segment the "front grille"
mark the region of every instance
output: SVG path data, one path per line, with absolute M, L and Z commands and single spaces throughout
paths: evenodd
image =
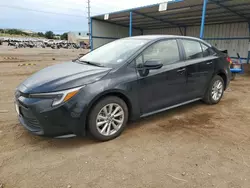
M 23 120 L 29 130 L 34 131 L 40 131 L 42 128 L 39 121 L 38 120 L 32 113 L 30 109 L 25 108 L 21 106 L 20 109 L 20 113 Z
M 23 117 L 25 123 L 29 126 L 33 128 L 41 128 L 39 121 L 35 118 L 32 119 L 32 118 Z

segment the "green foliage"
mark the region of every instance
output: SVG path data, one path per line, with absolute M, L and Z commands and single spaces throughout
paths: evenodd
M 0 29 L 0 33 L 4 33 L 12 35 L 18 35 L 26 36 L 30 35 L 18 29 Z
M 48 39 L 53 39 L 54 37 L 54 33 L 52 31 L 48 31 L 45 33 L 45 37 Z
M 68 40 L 68 33 L 63 33 L 61 36 L 61 40 Z
M 38 32 L 37 35 L 39 37 L 45 37 L 44 33 L 40 32 Z
M 52 31 L 48 31 L 44 33 L 42 32 L 34 33 L 30 34 L 26 33 L 21 30 L 17 29 L 1 29 L 0 27 L 0 34 L 8 36 L 21 36 L 38 37 L 44 37 L 48 39 L 52 39 L 57 38 L 58 40 L 58 38 L 62 40 L 67 40 L 68 38 L 68 33 L 64 33 L 61 35 L 55 35 Z

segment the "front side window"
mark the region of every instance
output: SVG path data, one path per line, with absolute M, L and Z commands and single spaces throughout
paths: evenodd
M 150 46 L 144 51 L 142 53 L 136 60 L 137 67 L 149 60 L 157 60 L 161 61 L 162 64 L 165 65 L 171 64 L 179 61 L 180 59 L 180 58 L 177 41 L 173 39 L 168 40 L 162 41 L 153 44 Z
M 201 46 L 199 42 L 191 40 L 188 40 L 182 39 L 182 42 L 186 53 L 186 57 L 188 60 L 195 59 L 203 57 Z

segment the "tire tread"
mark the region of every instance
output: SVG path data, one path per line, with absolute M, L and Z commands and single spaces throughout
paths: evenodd
M 126 126 L 128 119 L 128 108 L 125 102 L 120 98 L 116 96 L 108 96 L 104 98 L 99 100 L 92 108 L 89 115 L 88 120 L 88 124 L 87 124 L 89 132 L 94 139 L 101 141 L 106 141 L 111 140 L 119 136 L 122 132 Z M 96 122 L 96 117 L 99 112 L 105 105 L 109 104 L 110 103 L 116 103 L 120 105 L 123 108 L 124 112 L 125 115 L 123 124 L 119 131 L 114 134 L 115 135 L 108 136 L 104 136 L 99 133 L 97 129 L 95 124 Z

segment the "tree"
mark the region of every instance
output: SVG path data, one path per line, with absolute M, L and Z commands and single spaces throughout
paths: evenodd
M 44 37 L 45 36 L 44 33 L 40 32 L 39 32 L 36 34 L 40 37 Z
M 68 33 L 63 33 L 61 36 L 61 40 L 68 40 Z
M 5 33 L 12 35 L 24 35 L 28 36 L 29 34 L 22 31 L 18 29 L 7 29 L 6 28 Z
M 54 37 L 54 33 L 52 31 L 48 31 L 45 33 L 45 37 L 48 39 L 53 39 Z

